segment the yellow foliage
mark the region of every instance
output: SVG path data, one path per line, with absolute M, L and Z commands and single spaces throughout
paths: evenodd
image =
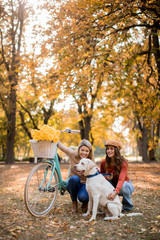
M 32 130 L 32 132 L 31 133 L 34 140 L 49 141 L 57 142 L 59 140 L 60 134 L 61 132 L 50 126 L 46 125 L 45 125 L 39 130 Z

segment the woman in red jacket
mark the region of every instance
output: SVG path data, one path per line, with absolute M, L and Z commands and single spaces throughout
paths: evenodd
M 109 200 L 114 200 L 114 199 L 118 193 L 121 196 L 123 196 L 122 203 L 123 206 L 122 209 L 123 212 L 127 212 L 133 209 L 133 204 L 131 200 L 131 195 L 134 191 L 134 187 L 132 183 L 127 174 L 128 168 L 128 163 L 126 159 L 122 156 L 120 154 L 120 149 L 122 148 L 121 144 L 117 141 L 113 140 L 108 140 L 105 145 L 106 147 L 106 158 L 101 161 L 100 166 L 100 172 L 103 173 L 109 173 L 112 175 L 110 176 L 105 176 L 107 180 L 109 180 L 114 187 L 115 187 L 114 191 L 109 194 L 108 197 Z

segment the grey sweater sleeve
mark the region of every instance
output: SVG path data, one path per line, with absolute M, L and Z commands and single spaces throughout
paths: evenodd
M 72 154 L 73 150 L 69 148 L 64 145 L 59 141 L 57 143 L 58 148 L 69 156 Z

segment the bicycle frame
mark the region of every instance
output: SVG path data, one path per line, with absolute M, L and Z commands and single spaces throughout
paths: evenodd
M 57 151 L 57 144 L 52 144 L 45 143 L 45 148 L 43 149 L 41 144 L 33 145 L 38 142 L 34 140 L 30 140 L 33 150 L 35 158 L 41 157 L 42 159 L 41 163 L 36 163 L 30 172 L 27 179 L 25 186 L 24 192 L 24 196 L 25 204 L 28 210 L 33 216 L 37 217 L 41 217 L 49 213 L 55 203 L 58 191 L 59 191 L 62 196 L 66 190 L 66 186 L 69 179 L 70 167 L 69 168 L 67 177 L 66 181 L 62 179 L 61 171 Z M 77 134 L 81 131 L 77 130 L 72 130 L 67 128 L 60 132 L 75 133 Z M 51 147 L 51 153 L 46 151 L 48 147 Z M 42 151 L 39 150 L 42 148 Z
M 42 160 L 42 162 L 46 162 L 50 164 L 51 164 L 52 171 L 49 182 L 48 181 L 47 189 L 49 189 L 50 184 L 55 170 L 58 176 L 58 188 L 60 192 L 61 195 L 63 195 L 66 189 L 66 185 L 69 179 L 70 168 L 69 167 L 67 178 L 65 181 L 62 179 L 60 168 L 60 164 L 58 158 L 57 151 L 53 159 Z M 45 176 L 46 176 L 47 172 L 46 173 L 42 182 L 40 186 L 42 186 L 45 180 Z

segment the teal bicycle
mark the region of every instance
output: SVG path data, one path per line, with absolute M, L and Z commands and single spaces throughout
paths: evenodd
M 34 153 L 34 157 L 38 157 L 43 158 L 41 162 L 36 164 L 30 172 L 26 181 L 24 192 L 24 198 L 26 207 L 31 214 L 36 217 L 42 217 L 51 211 L 55 203 L 57 196 L 59 190 L 61 195 L 64 195 L 69 177 L 70 167 L 68 171 L 68 175 L 66 180 L 63 180 L 61 174 L 60 165 L 57 153 L 57 144 L 49 142 L 43 141 L 38 142 L 33 140 L 30 140 Z M 60 132 L 75 133 L 79 133 L 79 130 L 73 130 L 67 128 Z M 37 143 L 40 144 L 37 149 Z M 48 149 L 46 154 L 45 148 Z

